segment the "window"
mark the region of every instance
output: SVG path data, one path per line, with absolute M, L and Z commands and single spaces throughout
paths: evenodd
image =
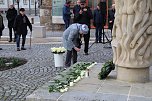
M 28 4 L 28 0 L 23 0 L 23 4 L 26 5 Z
M 52 15 L 55 16 L 62 16 L 62 11 L 63 5 L 64 5 L 66 0 L 53 0 L 52 3 L 53 3 L 52 6 L 53 4 L 52 11 Z
M 31 5 L 34 5 L 35 4 L 35 0 L 31 0 Z
M 4 0 L 0 0 L 0 4 L 4 4 Z

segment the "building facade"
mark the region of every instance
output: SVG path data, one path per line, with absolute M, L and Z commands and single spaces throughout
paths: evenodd
M 40 10 L 40 21 L 41 25 L 42 25 L 46 26 L 48 30 L 61 30 L 63 27 L 63 23 L 64 25 L 62 18 L 62 11 L 63 5 L 64 5 L 66 0 L 43 0 L 41 1 Z M 110 8 L 113 2 L 113 0 L 86 0 L 87 5 L 93 10 L 94 10 L 99 2 L 106 2 L 108 3 L 108 7 Z M 78 0 L 71 0 L 73 5 L 77 3 L 75 2 Z
M 8 9 L 10 5 L 14 4 L 15 8 L 18 8 L 18 4 L 17 1 L 19 1 L 19 8 L 25 8 L 27 11 L 32 10 L 30 11 L 36 10 L 34 9 L 39 7 L 39 0 L 0 0 L 0 10 L 4 12 L 8 10 L 6 9 Z

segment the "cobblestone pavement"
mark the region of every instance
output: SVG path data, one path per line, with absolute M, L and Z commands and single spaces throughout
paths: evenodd
M 50 48 L 53 47 L 57 46 L 61 46 L 61 44 L 37 44 L 33 45 L 32 44 L 32 49 L 28 49 L 24 51 L 21 51 L 17 52 L 16 49 L 15 45 L 1 45 L 0 47 L 4 48 L 2 49 L 4 50 L 0 50 L 0 57 L 15 57 L 24 58 L 28 60 L 28 61 L 25 65 L 9 70 L 4 71 L 0 71 L 0 101 L 24 101 L 26 97 L 27 96 L 31 94 L 32 92 L 45 83 L 53 78 L 56 74 L 56 73 L 61 71 L 61 69 L 56 69 L 54 66 L 53 54 L 50 52 Z M 110 48 L 104 48 L 104 45 L 99 43 L 97 44 L 95 44 L 90 48 L 88 57 L 83 55 L 83 49 L 78 55 L 78 61 L 94 61 L 102 63 L 103 62 L 112 58 L 112 49 Z

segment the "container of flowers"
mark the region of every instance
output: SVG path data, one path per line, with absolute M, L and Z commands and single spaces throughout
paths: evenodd
M 57 47 L 53 47 L 52 49 L 51 47 L 51 51 L 54 55 L 55 68 L 56 67 L 63 67 L 63 53 L 65 53 L 66 49 L 64 47 L 60 47 L 56 48 Z

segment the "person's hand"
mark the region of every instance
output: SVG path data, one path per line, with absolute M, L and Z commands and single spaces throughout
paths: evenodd
M 81 10 L 80 9 L 79 14 L 82 14 L 84 12 Z
M 80 48 L 74 47 L 74 48 L 78 53 L 80 50 Z
M 112 23 L 112 21 L 109 21 L 109 23 Z

